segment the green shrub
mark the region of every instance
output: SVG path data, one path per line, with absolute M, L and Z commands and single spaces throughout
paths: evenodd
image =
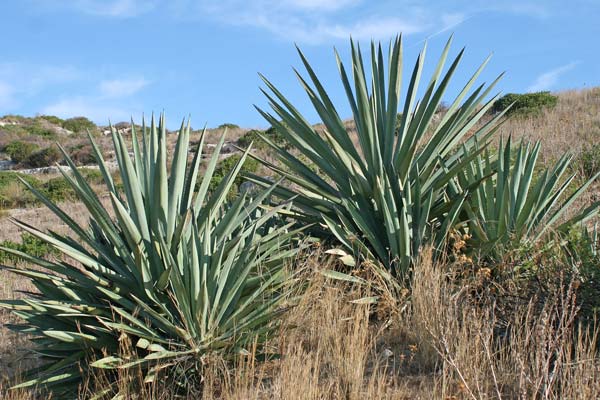
M 59 161 L 62 157 L 61 152 L 54 146 L 50 146 L 32 154 L 29 157 L 26 161 L 26 164 L 32 168 L 40 168 L 47 167 L 53 165 Z
M 62 126 L 64 122 L 64 120 L 56 116 L 50 115 L 40 115 L 42 116 L 38 116 L 37 118 L 45 120 L 53 124 L 58 126 Z
M 8 240 L 0 242 L 0 248 L 10 249 L 15 251 L 25 253 L 31 256 L 41 258 L 48 258 L 48 256 L 55 256 L 59 254 L 59 251 L 52 246 L 40 239 L 28 233 L 21 233 L 21 243 Z M 0 263 L 5 263 L 10 262 L 15 263 L 20 261 L 23 259 L 18 254 L 10 253 L 6 251 L 0 250 Z
M 600 171 L 600 144 L 596 143 L 587 148 L 579 155 L 577 159 L 576 166 L 580 171 L 585 179 L 589 179 Z
M 75 193 L 72 188 L 64 177 L 60 176 L 55 178 L 50 179 L 41 185 L 41 190 L 44 195 L 53 202 L 57 202 L 71 200 L 75 199 Z
M 103 178 L 102 174 L 99 169 L 87 168 L 80 168 L 80 171 L 82 175 L 88 183 L 93 184 L 99 184 L 103 183 Z
M 84 145 L 80 145 L 71 147 L 68 152 L 70 156 L 73 160 L 78 166 L 93 164 L 95 163 L 95 159 L 92 148 L 88 143 Z
M 64 120 L 62 124 L 62 127 L 73 132 L 84 132 L 87 130 L 92 131 L 96 130 L 97 127 L 95 123 L 85 117 L 75 117 Z
M 252 130 L 248 131 L 238 139 L 238 145 L 243 148 L 247 148 L 253 142 L 253 149 L 266 150 L 269 146 L 261 137 L 261 135 L 266 138 L 272 141 L 277 145 L 286 149 L 289 149 L 289 144 L 282 134 L 275 127 L 271 127 L 264 131 L 260 130 Z
M 547 91 L 542 92 L 519 94 L 511 93 L 507 94 L 495 101 L 492 108 L 492 112 L 498 113 L 504 110 L 512 104 L 514 103 L 510 110 L 508 110 L 507 115 L 526 115 L 538 113 L 544 108 L 552 108 L 558 103 L 558 97 L 553 95 Z
M 220 161 L 215 169 L 213 176 L 210 182 L 209 189 L 211 192 L 215 190 L 226 176 L 230 173 L 241 159 L 241 155 L 232 155 Z M 241 168 L 240 173 L 235 179 L 227 198 L 232 199 L 238 192 L 239 186 L 243 181 L 242 175 L 244 174 L 257 172 L 260 165 L 258 161 L 252 158 L 246 158 Z
M 8 154 L 12 161 L 20 164 L 26 162 L 31 156 L 35 152 L 39 149 L 39 146 L 33 143 L 25 142 L 17 140 L 11 142 L 4 147 L 3 151 Z
M 219 129 L 237 129 L 241 128 L 237 125 L 232 123 L 223 123 L 216 128 Z
M 41 190 L 42 183 L 38 180 L 34 176 L 7 171 L 0 171 L 0 208 L 4 209 L 21 208 L 39 203 L 30 191 L 26 190 L 19 178 L 23 179 L 33 187 Z
M 20 124 L 25 123 L 28 121 L 28 118 L 20 115 L 10 114 L 8 114 L 4 116 L 0 119 L 10 122 L 15 122 Z
M 34 136 L 38 136 L 48 138 L 54 138 L 57 134 L 51 129 L 49 129 L 36 121 L 26 125 L 23 125 L 23 129 L 29 134 Z
M 240 137 L 237 142 L 238 145 L 243 148 L 247 148 L 252 142 L 255 148 L 263 148 L 264 146 L 263 142 L 259 135 L 264 134 L 264 131 L 258 130 L 249 130 Z

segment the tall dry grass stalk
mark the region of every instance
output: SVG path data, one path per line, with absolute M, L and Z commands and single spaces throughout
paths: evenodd
M 510 319 L 500 321 L 496 303 L 481 304 L 470 300 L 468 286 L 459 287 L 447 275 L 449 265 L 431 263 L 426 256 L 415 268 L 413 291 L 413 312 L 411 318 L 421 347 L 421 356 L 424 364 L 436 364 L 436 381 L 434 398 L 509 399 L 596 399 L 600 390 L 600 360 L 597 347 L 599 330 L 594 326 L 577 325 L 576 284 L 561 285 L 541 300 L 534 298 L 516 308 Z
M 240 357 L 233 363 L 217 358 L 207 358 L 201 389 L 188 393 L 187 399 L 264 400 L 409 399 L 595 399 L 600 391 L 600 360 L 597 347 L 599 329 L 576 324 L 575 285 L 567 285 L 540 300 L 534 298 L 514 309 L 509 320 L 498 318 L 497 304 L 472 301 L 468 286 L 459 287 L 449 275 L 453 265 L 431 262 L 431 252 L 426 251 L 414 270 L 414 281 L 410 296 L 380 310 L 376 306 L 352 302 L 371 294 L 372 290 L 326 279 L 318 270 L 333 267 L 318 254 L 312 254 L 307 262 L 311 268 L 306 277 L 308 286 L 286 318 L 279 337 L 273 338 L 272 346 L 281 357 L 265 362 L 258 362 L 252 357 Z M 151 384 L 142 384 L 142 374 L 121 373 L 115 382 L 128 399 L 178 399 L 165 378 Z M 81 390 L 81 398 L 88 398 L 90 392 L 109 386 L 115 379 L 98 371 Z M 26 392 L 10 392 L 8 399 L 31 399 L 33 395 Z M 122 345 L 124 353 L 131 351 L 132 343 L 124 338 Z

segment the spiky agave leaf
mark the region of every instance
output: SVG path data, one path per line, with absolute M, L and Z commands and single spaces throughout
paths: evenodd
M 9 249 L 2 249 L 44 269 L 8 267 L 3 268 L 31 279 L 40 294 L 20 300 L 4 300 L 0 305 L 13 311 L 24 322 L 12 328 L 33 335 L 36 351 L 46 363 L 29 373 L 29 379 L 18 386 L 42 386 L 54 391 L 55 396 L 72 397 L 85 374 L 92 368 L 118 369 L 141 368 L 149 382 L 162 372 L 173 377 L 181 376 L 181 365 L 195 366 L 182 375 L 191 382 L 201 376 L 201 361 L 205 355 L 216 352 L 226 357 L 245 350 L 249 344 L 261 347 L 276 324 L 290 279 L 284 266 L 299 248 L 290 244 L 298 232 L 272 223 L 273 217 L 285 204 L 271 209 L 262 206 L 274 185 L 251 199 L 241 196 L 231 203 L 227 202 L 227 194 L 247 156 L 247 151 L 213 192 L 207 190 L 224 142 L 224 135 L 219 141 L 196 190 L 205 133 L 188 163 L 190 128 L 182 124 L 173 156 L 168 169 L 165 120 L 162 115 L 157 125 L 153 118 L 150 128 L 142 127 L 141 138 L 132 130 L 132 157 L 123 135 L 112 129 L 113 143 L 123 185 L 122 193 L 115 185 L 99 150 L 90 136 L 93 149 L 110 195 L 112 211 L 107 209 L 64 151 L 65 159 L 71 170 L 62 169 L 63 174 L 89 213 L 89 226 L 80 226 L 63 210 L 25 182 L 31 191 L 72 230 L 73 234 L 45 233 L 21 221 L 14 221 L 20 227 L 55 247 L 65 256 L 59 261 L 48 261 Z M 120 341 L 124 336 L 134 344 L 134 351 L 126 356 L 120 355 Z
M 355 137 L 348 131 L 337 110 L 303 53 L 299 53 L 313 86 L 297 73 L 299 79 L 323 124 L 324 130 L 320 131 L 313 127 L 273 84 L 263 77 L 269 91 L 264 91 L 275 114 L 258 110 L 303 157 L 316 165 L 323 175 L 317 175 L 297 156 L 263 136 L 286 168 L 263 162 L 293 183 L 291 188 L 278 188 L 274 191 L 282 197 L 298 195 L 294 203 L 303 221 L 322 221 L 343 245 L 379 260 L 397 276 L 405 275 L 423 245 L 428 242 L 439 248 L 456 220 L 467 192 L 456 180 L 457 173 L 484 148 L 504 115 L 499 114 L 467 136 L 495 101 L 496 96 L 489 97 L 490 92 L 500 77 L 488 87 L 481 85 L 471 91 L 488 60 L 481 65 L 450 104 L 445 115 L 434 125 L 434 117 L 463 55 L 462 50 L 443 74 L 450 47 L 449 40 L 419 101 L 417 95 L 425 61 L 425 47 L 413 68 L 405 99 L 401 98 L 402 62 L 402 40 L 399 36 L 390 45 L 387 62 L 380 45 L 371 44 L 371 62 L 366 66 L 359 46 L 351 41 L 352 54 L 351 79 L 340 57 L 336 54 L 339 70 L 356 127 Z M 250 180 L 267 186 L 268 181 L 252 175 Z M 398 128 L 396 124 L 399 109 L 403 110 Z M 371 70 L 371 78 L 366 77 L 367 68 Z
M 570 154 L 565 154 L 551 168 L 542 168 L 537 160 L 542 143 L 538 142 L 532 145 L 523 141 L 514 149 L 511 137 L 505 142 L 501 138 L 497 154 L 487 151 L 479 156 L 459 174 L 459 180 L 465 185 L 480 181 L 486 176 L 492 176 L 475 190 L 464 208 L 472 246 L 484 256 L 495 258 L 501 256 L 504 250 L 513 248 L 525 240 L 536 242 L 545 236 L 549 231 L 565 233 L 575 225 L 584 223 L 597 214 L 600 207 L 600 200 L 594 203 L 565 219 L 570 207 L 600 174 L 596 175 L 575 189 L 565 198 L 575 178 L 575 174 L 564 177 L 572 158 Z

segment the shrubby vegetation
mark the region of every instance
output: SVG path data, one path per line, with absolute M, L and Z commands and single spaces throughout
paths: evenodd
M 18 140 L 11 142 L 4 147 L 3 150 L 15 163 L 22 164 L 26 163 L 34 152 L 36 152 L 39 148 L 39 146 L 33 143 L 25 142 Z
M 222 160 L 217 164 L 209 184 L 209 191 L 214 191 L 235 167 L 239 163 L 242 156 L 238 155 L 232 155 Z M 242 182 L 242 174 L 256 173 L 260 165 L 259 162 L 251 158 L 246 158 L 241 167 L 239 173 L 234 180 L 230 190 L 228 193 L 229 198 L 233 198 L 239 192 L 239 186 Z
M 216 128 L 219 129 L 236 129 L 240 128 L 237 124 L 229 123 L 223 123 Z
M 7 240 L 0 242 L 0 248 L 6 248 L 15 251 L 11 253 L 7 252 L 0 252 L 0 264 L 9 262 L 16 263 L 20 262 L 23 258 L 19 256 L 19 253 L 23 253 L 30 256 L 41 258 L 47 258 L 52 256 L 56 256 L 60 253 L 47 242 L 27 233 L 22 233 L 21 238 L 21 242 L 15 242 Z
M 41 205 L 40 199 L 35 196 L 23 186 L 22 179 L 32 188 L 42 193 L 53 201 L 58 202 L 72 200 L 75 198 L 75 194 L 65 178 L 61 176 L 43 180 L 31 175 L 7 171 L 0 171 L 0 209 L 10 209 Z M 83 169 L 81 172 L 82 176 L 91 184 L 98 185 L 104 183 L 99 171 L 95 170 Z
M 31 154 L 23 164 L 32 168 L 39 168 L 51 166 L 57 163 L 62 157 L 61 153 L 56 146 L 50 146 L 38 151 Z
M 600 172 L 600 144 L 595 143 L 584 149 L 577 159 L 574 167 L 580 171 L 585 179 L 588 179 Z
M 539 113 L 542 109 L 554 107 L 558 101 L 558 97 L 546 91 L 541 92 L 520 94 L 510 93 L 505 95 L 497 100 L 492 107 L 492 112 L 502 112 L 510 106 L 513 106 L 506 112 L 510 115 L 529 115 Z
M 45 120 L 53 124 L 58 126 L 62 126 L 64 122 L 64 120 L 56 116 L 50 115 L 41 115 L 37 117 L 37 118 Z
M 91 131 L 95 130 L 97 127 L 95 123 L 85 117 L 75 117 L 64 120 L 62 124 L 62 127 L 76 133 L 80 132 L 84 132 L 88 130 Z
M 264 139 L 270 141 L 276 145 L 287 148 L 288 144 L 282 134 L 281 135 L 275 127 L 271 127 L 265 131 L 257 130 L 251 130 L 247 132 L 238 139 L 238 145 L 244 148 L 248 148 L 252 142 L 254 147 L 254 148 L 260 150 L 264 150 L 270 147 Z

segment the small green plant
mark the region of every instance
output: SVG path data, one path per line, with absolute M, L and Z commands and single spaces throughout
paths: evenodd
M 216 128 L 219 129 L 237 129 L 241 128 L 237 125 L 232 123 L 223 123 Z
M 18 254 L 18 252 L 25 253 L 34 257 L 42 258 L 46 259 L 49 256 L 55 256 L 59 254 L 59 251 L 52 246 L 40 239 L 28 233 L 21 233 L 21 242 L 15 242 L 8 240 L 0 242 L 0 248 L 4 248 L 13 250 L 16 252 L 9 252 L 0 250 L 0 263 L 5 263 L 9 262 L 16 263 L 23 259 Z
M 214 172 L 209 185 L 209 191 L 213 191 L 219 186 L 222 181 L 234 168 L 241 159 L 241 155 L 232 155 L 219 162 Z M 240 175 L 237 176 L 228 195 L 228 199 L 233 199 L 238 192 L 239 186 L 243 180 L 242 176 L 245 174 L 257 172 L 260 164 L 257 160 L 250 158 L 246 158 L 240 170 Z
M 40 168 L 47 167 L 53 165 L 59 161 L 62 157 L 60 151 L 54 146 L 50 146 L 32 154 L 28 158 L 25 163 L 29 166 L 33 168 Z
M 55 138 L 56 136 L 55 131 L 44 126 L 37 121 L 35 119 L 29 123 L 23 126 L 23 130 L 24 128 L 30 135 L 43 137 L 46 138 Z
M 79 133 L 77 132 L 93 131 L 97 128 L 96 124 L 87 118 L 85 117 L 74 117 L 64 120 L 62 124 L 62 127 L 73 132 Z
M 39 150 L 39 146 L 33 143 L 17 140 L 11 142 L 5 146 L 3 150 L 11 159 L 13 161 L 19 164 L 26 163 L 33 153 Z
M 73 160 L 78 166 L 93 164 L 95 163 L 95 159 L 93 153 L 92 147 L 88 144 L 81 144 L 71 147 L 68 151 L 70 156 Z
M 585 149 L 578 157 L 576 163 L 576 167 L 582 174 L 585 179 L 588 179 L 600 172 L 600 144 L 596 143 Z
M 87 182 L 91 184 L 102 184 L 103 182 L 103 178 L 102 174 L 99 169 L 87 168 L 80 168 L 80 171 L 82 175 Z
M 56 116 L 50 115 L 41 115 L 37 117 L 37 118 L 45 120 L 53 124 L 58 126 L 62 126 L 64 122 L 64 120 Z
M 24 180 L 33 187 L 40 189 L 43 184 L 38 179 L 30 175 L 23 174 L 7 171 L 0 171 L 0 209 L 6 209 L 19 208 L 37 204 L 37 200 L 30 191 L 26 190 L 20 179 Z
M 265 145 L 260 136 L 264 134 L 264 131 L 258 130 L 253 129 L 246 132 L 238 139 L 237 143 L 240 147 L 244 148 L 248 148 L 252 142 L 255 148 L 264 148 Z
M 491 111 L 497 113 L 507 109 L 511 105 L 513 106 L 507 111 L 507 115 L 529 115 L 539 113 L 542 109 L 555 107 L 558 101 L 558 97 L 547 91 L 522 94 L 509 93 L 496 100 Z
M 240 147 L 245 148 L 249 147 L 252 142 L 255 149 L 264 150 L 270 146 L 266 143 L 265 139 L 272 142 L 274 144 L 281 147 L 287 148 L 288 144 L 284 137 L 279 133 L 277 129 L 273 127 L 271 127 L 265 131 L 257 130 L 251 130 L 247 132 L 239 138 L 237 143 Z
M 76 198 L 75 193 L 72 188 L 64 177 L 59 177 L 50 179 L 42 184 L 41 191 L 50 201 L 54 202 L 58 202 L 63 201 L 72 200 Z

